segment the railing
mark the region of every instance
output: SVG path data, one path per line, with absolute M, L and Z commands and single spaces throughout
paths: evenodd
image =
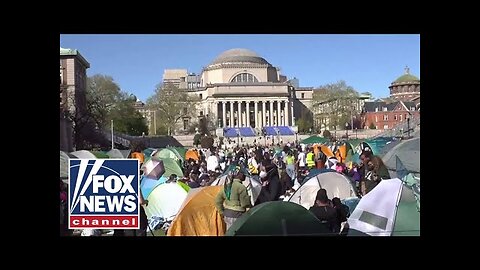
M 383 137 L 387 137 L 404 136 L 408 134 L 408 129 L 410 128 L 411 129 L 410 134 L 412 134 L 415 132 L 415 128 L 420 125 L 420 117 L 411 117 L 409 121 L 402 122 L 399 124 L 390 129 L 384 131 L 374 136 L 373 138 Z
M 126 147 L 130 147 L 130 143 L 131 141 L 134 137 L 125 134 L 115 133 L 114 134 L 113 138 L 114 142 L 114 143 L 119 144 Z M 103 132 L 106 138 L 110 141 L 112 136 L 110 132 L 106 131 Z

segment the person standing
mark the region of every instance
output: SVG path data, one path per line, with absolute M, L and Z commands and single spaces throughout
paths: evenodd
M 228 230 L 236 220 L 244 214 L 248 208 L 252 207 L 250 195 L 248 194 L 247 189 L 242 183 L 245 177 L 240 171 L 240 167 L 237 166 L 233 171 L 229 173 L 223 190 L 218 193 L 215 199 L 215 204 L 216 208 L 223 217 L 226 224 L 226 230 Z

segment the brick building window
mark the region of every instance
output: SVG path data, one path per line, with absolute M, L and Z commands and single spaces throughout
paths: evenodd
M 387 107 L 383 107 L 383 111 L 387 111 Z
M 388 115 L 384 115 L 383 118 L 384 121 L 388 121 Z
M 385 126 L 382 128 L 387 129 L 389 128 L 388 125 L 383 125 Z
M 400 114 L 400 121 L 403 121 L 403 116 L 404 115 Z
M 397 115 L 394 115 L 394 120 L 397 121 L 398 119 Z
M 379 117 L 375 116 L 375 122 L 378 122 L 378 118 Z

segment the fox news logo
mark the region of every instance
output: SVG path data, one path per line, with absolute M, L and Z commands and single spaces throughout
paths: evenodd
M 139 229 L 139 161 L 136 159 L 69 159 L 69 229 Z

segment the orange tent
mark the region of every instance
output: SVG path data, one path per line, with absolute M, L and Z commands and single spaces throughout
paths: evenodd
M 335 155 L 338 161 L 344 163 L 346 162 L 347 149 L 347 145 L 345 144 L 342 145 L 338 147 L 336 152 Z
M 186 152 L 185 156 L 185 160 L 188 161 L 191 157 L 194 160 L 199 160 L 199 158 L 200 158 L 198 153 L 196 149 L 190 149 Z
M 215 198 L 218 193 L 222 191 L 223 186 L 208 186 L 200 188 L 190 189 L 188 195 L 178 213 L 167 232 L 167 236 L 223 236 L 226 230 L 226 226 L 221 216 L 215 206 Z
M 315 145 L 314 148 L 314 154 L 317 155 L 321 149 L 322 152 L 329 158 L 335 155 L 333 153 L 331 150 L 328 146 L 324 145 Z

